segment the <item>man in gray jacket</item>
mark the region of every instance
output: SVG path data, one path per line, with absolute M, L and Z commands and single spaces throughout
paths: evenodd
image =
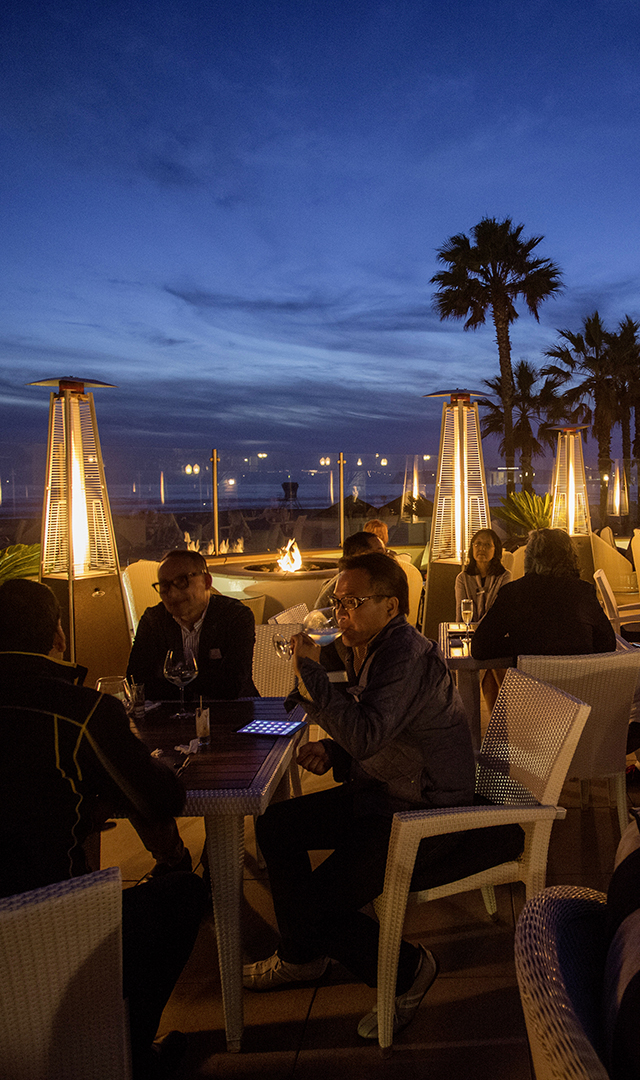
M 244 968 L 244 985 L 251 990 L 268 990 L 321 976 L 331 958 L 340 961 L 370 986 L 376 986 L 378 924 L 359 910 L 382 892 L 387 851 L 393 813 L 399 811 L 472 804 L 474 787 L 474 761 L 468 724 L 449 672 L 435 644 L 407 623 L 408 585 L 403 569 L 385 555 L 374 553 L 343 560 L 333 602 L 346 650 L 347 683 L 332 683 L 320 661 L 320 651 L 302 634 L 293 638 L 298 687 L 290 700 L 304 703 L 309 717 L 332 737 L 303 747 L 297 760 L 312 773 L 324 774 L 332 767 L 340 786 L 271 806 L 257 824 L 257 838 L 267 864 L 281 941 L 277 954 Z M 437 961 L 431 952 L 402 941 L 396 990 L 396 1031 L 408 1024 L 437 974 Z M 445 836 L 422 841 L 420 858 L 423 871 L 448 862 L 458 843 L 457 837 Z M 374 1011 L 362 1020 L 357 1031 L 366 1038 L 377 1038 L 377 1018 Z M 313 872 L 307 851 L 332 849 L 332 854 Z

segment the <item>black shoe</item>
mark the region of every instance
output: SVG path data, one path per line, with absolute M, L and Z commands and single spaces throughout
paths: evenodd
M 190 873 L 192 870 L 192 860 L 189 850 L 185 848 L 184 854 L 178 864 L 172 865 L 162 862 L 157 862 L 150 872 L 145 876 L 145 880 L 153 880 L 171 873 L 182 872 Z

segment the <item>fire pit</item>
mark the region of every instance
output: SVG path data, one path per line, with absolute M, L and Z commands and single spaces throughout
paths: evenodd
M 295 540 L 290 540 L 285 549 L 281 549 L 282 553 L 279 559 L 262 563 L 257 561 L 243 568 L 255 575 L 283 575 L 301 577 L 326 577 L 338 568 L 336 561 L 331 559 L 314 558 L 304 562 Z
M 256 556 L 256 560 L 242 564 L 209 565 L 214 588 L 227 595 L 239 597 L 265 595 L 264 620 L 282 610 L 304 602 L 311 609 L 324 581 L 331 578 L 337 571 L 337 559 L 312 556 L 303 560 L 293 540 L 279 559 L 266 560 L 260 556 Z

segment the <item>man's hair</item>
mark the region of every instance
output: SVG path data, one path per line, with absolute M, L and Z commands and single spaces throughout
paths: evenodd
M 370 578 L 373 593 L 398 597 L 399 605 L 399 614 L 409 615 L 409 591 L 407 577 L 401 565 L 384 553 L 370 552 L 372 553 L 342 559 L 339 564 L 341 572 L 352 570 L 363 570 Z
M 577 556 L 570 537 L 567 533 L 559 529 L 541 529 L 530 532 L 525 551 L 524 564 L 524 572 L 548 576 L 561 577 L 567 576 L 580 577 L 580 573 Z
M 166 554 L 162 560 L 161 565 L 170 560 L 178 558 L 192 562 L 194 570 L 200 571 L 208 573 L 208 567 L 205 559 L 200 552 L 187 549 L 173 549 Z
M 364 527 L 364 532 L 372 533 L 379 537 L 385 546 L 387 546 L 389 537 L 388 528 L 385 522 L 380 519 L 374 519 L 368 520 Z
M 0 585 L 0 651 L 18 651 L 48 654 L 52 648 L 55 633 L 60 616 L 60 608 L 57 598 L 48 586 L 29 579 L 11 579 Z
M 379 544 L 375 544 L 375 534 L 365 531 L 360 531 L 345 538 L 343 548 L 343 558 L 349 558 L 370 552 L 379 552 L 382 554 Z
M 469 547 L 466 565 L 463 567 L 463 571 L 472 575 L 477 575 L 479 573 L 473 552 L 473 545 L 477 538 L 482 535 L 488 535 L 494 544 L 494 555 L 488 569 L 488 574 L 494 576 L 500 576 L 506 571 L 502 561 L 503 547 L 501 539 L 494 530 L 487 528 L 482 528 L 475 533 L 472 537 Z

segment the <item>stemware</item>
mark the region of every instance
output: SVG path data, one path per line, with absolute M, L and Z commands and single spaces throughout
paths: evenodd
M 127 712 L 131 714 L 133 706 L 130 688 L 126 676 L 119 675 L 113 676 L 102 677 L 97 680 L 95 688 L 98 692 L 110 694 L 122 702 Z
M 197 677 L 198 669 L 195 657 L 191 654 L 185 655 L 181 649 L 167 651 L 163 671 L 164 677 L 179 688 L 180 694 L 180 706 L 178 712 L 172 715 L 171 719 L 182 719 L 195 715 L 185 710 L 184 695 L 184 688 Z
M 466 598 L 461 600 L 461 617 L 466 627 L 466 642 L 469 643 L 469 628 L 473 618 L 473 600 Z
M 308 613 L 303 622 L 303 631 L 316 645 L 325 646 L 333 642 L 340 636 L 341 632 L 332 607 L 315 609 Z M 273 646 L 279 657 L 289 660 L 293 654 L 293 647 L 290 640 L 280 633 L 275 633 L 273 639 Z

